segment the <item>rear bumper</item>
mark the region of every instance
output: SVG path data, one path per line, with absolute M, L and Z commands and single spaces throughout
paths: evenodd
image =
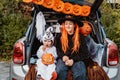
M 117 75 L 120 75 L 120 71 L 119 68 L 120 70 L 120 65 L 116 66 L 118 67 L 109 67 L 109 68 L 104 66 L 103 68 L 107 74 L 109 76 L 110 80 L 119 80 L 119 76 Z
M 16 79 L 17 80 L 24 80 L 25 75 L 28 70 L 28 66 L 27 65 L 21 66 L 22 65 L 17 65 L 11 62 L 10 67 L 10 80 L 12 80 L 12 78 Z

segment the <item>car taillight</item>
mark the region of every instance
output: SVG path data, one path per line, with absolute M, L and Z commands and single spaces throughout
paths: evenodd
M 119 59 L 118 54 L 118 50 L 117 46 L 113 43 L 112 43 L 108 45 L 108 57 L 107 61 L 108 59 L 107 63 L 108 61 L 108 66 L 114 66 L 118 65 Z
M 24 59 L 24 53 L 23 55 L 24 49 L 24 44 L 20 42 L 16 42 L 18 43 L 15 43 L 13 53 L 13 62 L 16 64 L 22 64 Z

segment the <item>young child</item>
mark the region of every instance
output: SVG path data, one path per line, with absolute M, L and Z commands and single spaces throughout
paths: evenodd
M 39 80 L 55 80 L 57 76 L 57 74 L 55 71 L 56 64 L 55 66 L 57 56 L 56 49 L 53 45 L 54 41 L 54 38 L 52 33 L 50 32 L 46 32 L 43 37 L 43 45 L 41 45 L 37 52 L 37 57 L 40 59 L 38 59 L 36 64 L 37 64 L 38 71 L 37 72 L 37 78 L 39 78 Z

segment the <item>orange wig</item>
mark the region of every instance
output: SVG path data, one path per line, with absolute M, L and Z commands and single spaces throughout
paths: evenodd
M 66 34 L 68 34 L 65 28 L 65 24 L 63 23 L 62 22 L 62 27 L 61 32 L 62 36 L 61 34 L 61 39 L 62 49 L 65 54 L 67 50 L 69 48 L 68 43 L 68 35 Z M 72 49 L 72 53 L 75 52 L 77 52 L 80 46 L 79 37 L 79 28 L 77 24 L 75 24 L 75 31 L 74 35 L 72 39 L 73 43 L 74 44 Z

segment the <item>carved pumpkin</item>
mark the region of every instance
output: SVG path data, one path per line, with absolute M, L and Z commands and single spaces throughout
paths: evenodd
M 80 28 L 80 33 L 84 35 L 85 36 L 89 35 L 92 31 L 91 25 L 86 21 L 87 22 L 83 22 L 83 26 L 81 27 Z
M 86 5 L 82 6 L 80 7 L 82 7 L 82 11 L 81 15 L 84 16 L 88 16 L 90 13 L 91 7 L 89 6 L 84 6 Z
M 65 4 L 64 2 L 64 8 L 62 12 L 66 14 L 71 14 L 73 11 L 73 5 L 70 3 L 66 2 Z
M 54 6 L 55 0 L 44 0 L 44 3 L 42 5 L 47 8 L 52 8 Z
M 46 65 L 53 64 L 54 62 L 54 56 L 50 53 L 45 53 L 47 54 L 43 54 L 42 59 L 42 63 Z
M 73 5 L 73 13 L 76 17 L 77 16 L 81 15 L 82 11 L 82 9 L 81 11 L 82 7 L 76 4 L 77 5 Z
M 32 0 L 23 0 L 23 2 L 28 3 L 32 2 Z
M 34 0 L 32 1 L 36 4 L 42 5 L 44 2 L 44 0 Z
M 58 11 L 56 12 L 61 12 L 64 8 L 64 2 L 59 0 L 56 0 L 54 6 L 53 5 L 53 10 Z

